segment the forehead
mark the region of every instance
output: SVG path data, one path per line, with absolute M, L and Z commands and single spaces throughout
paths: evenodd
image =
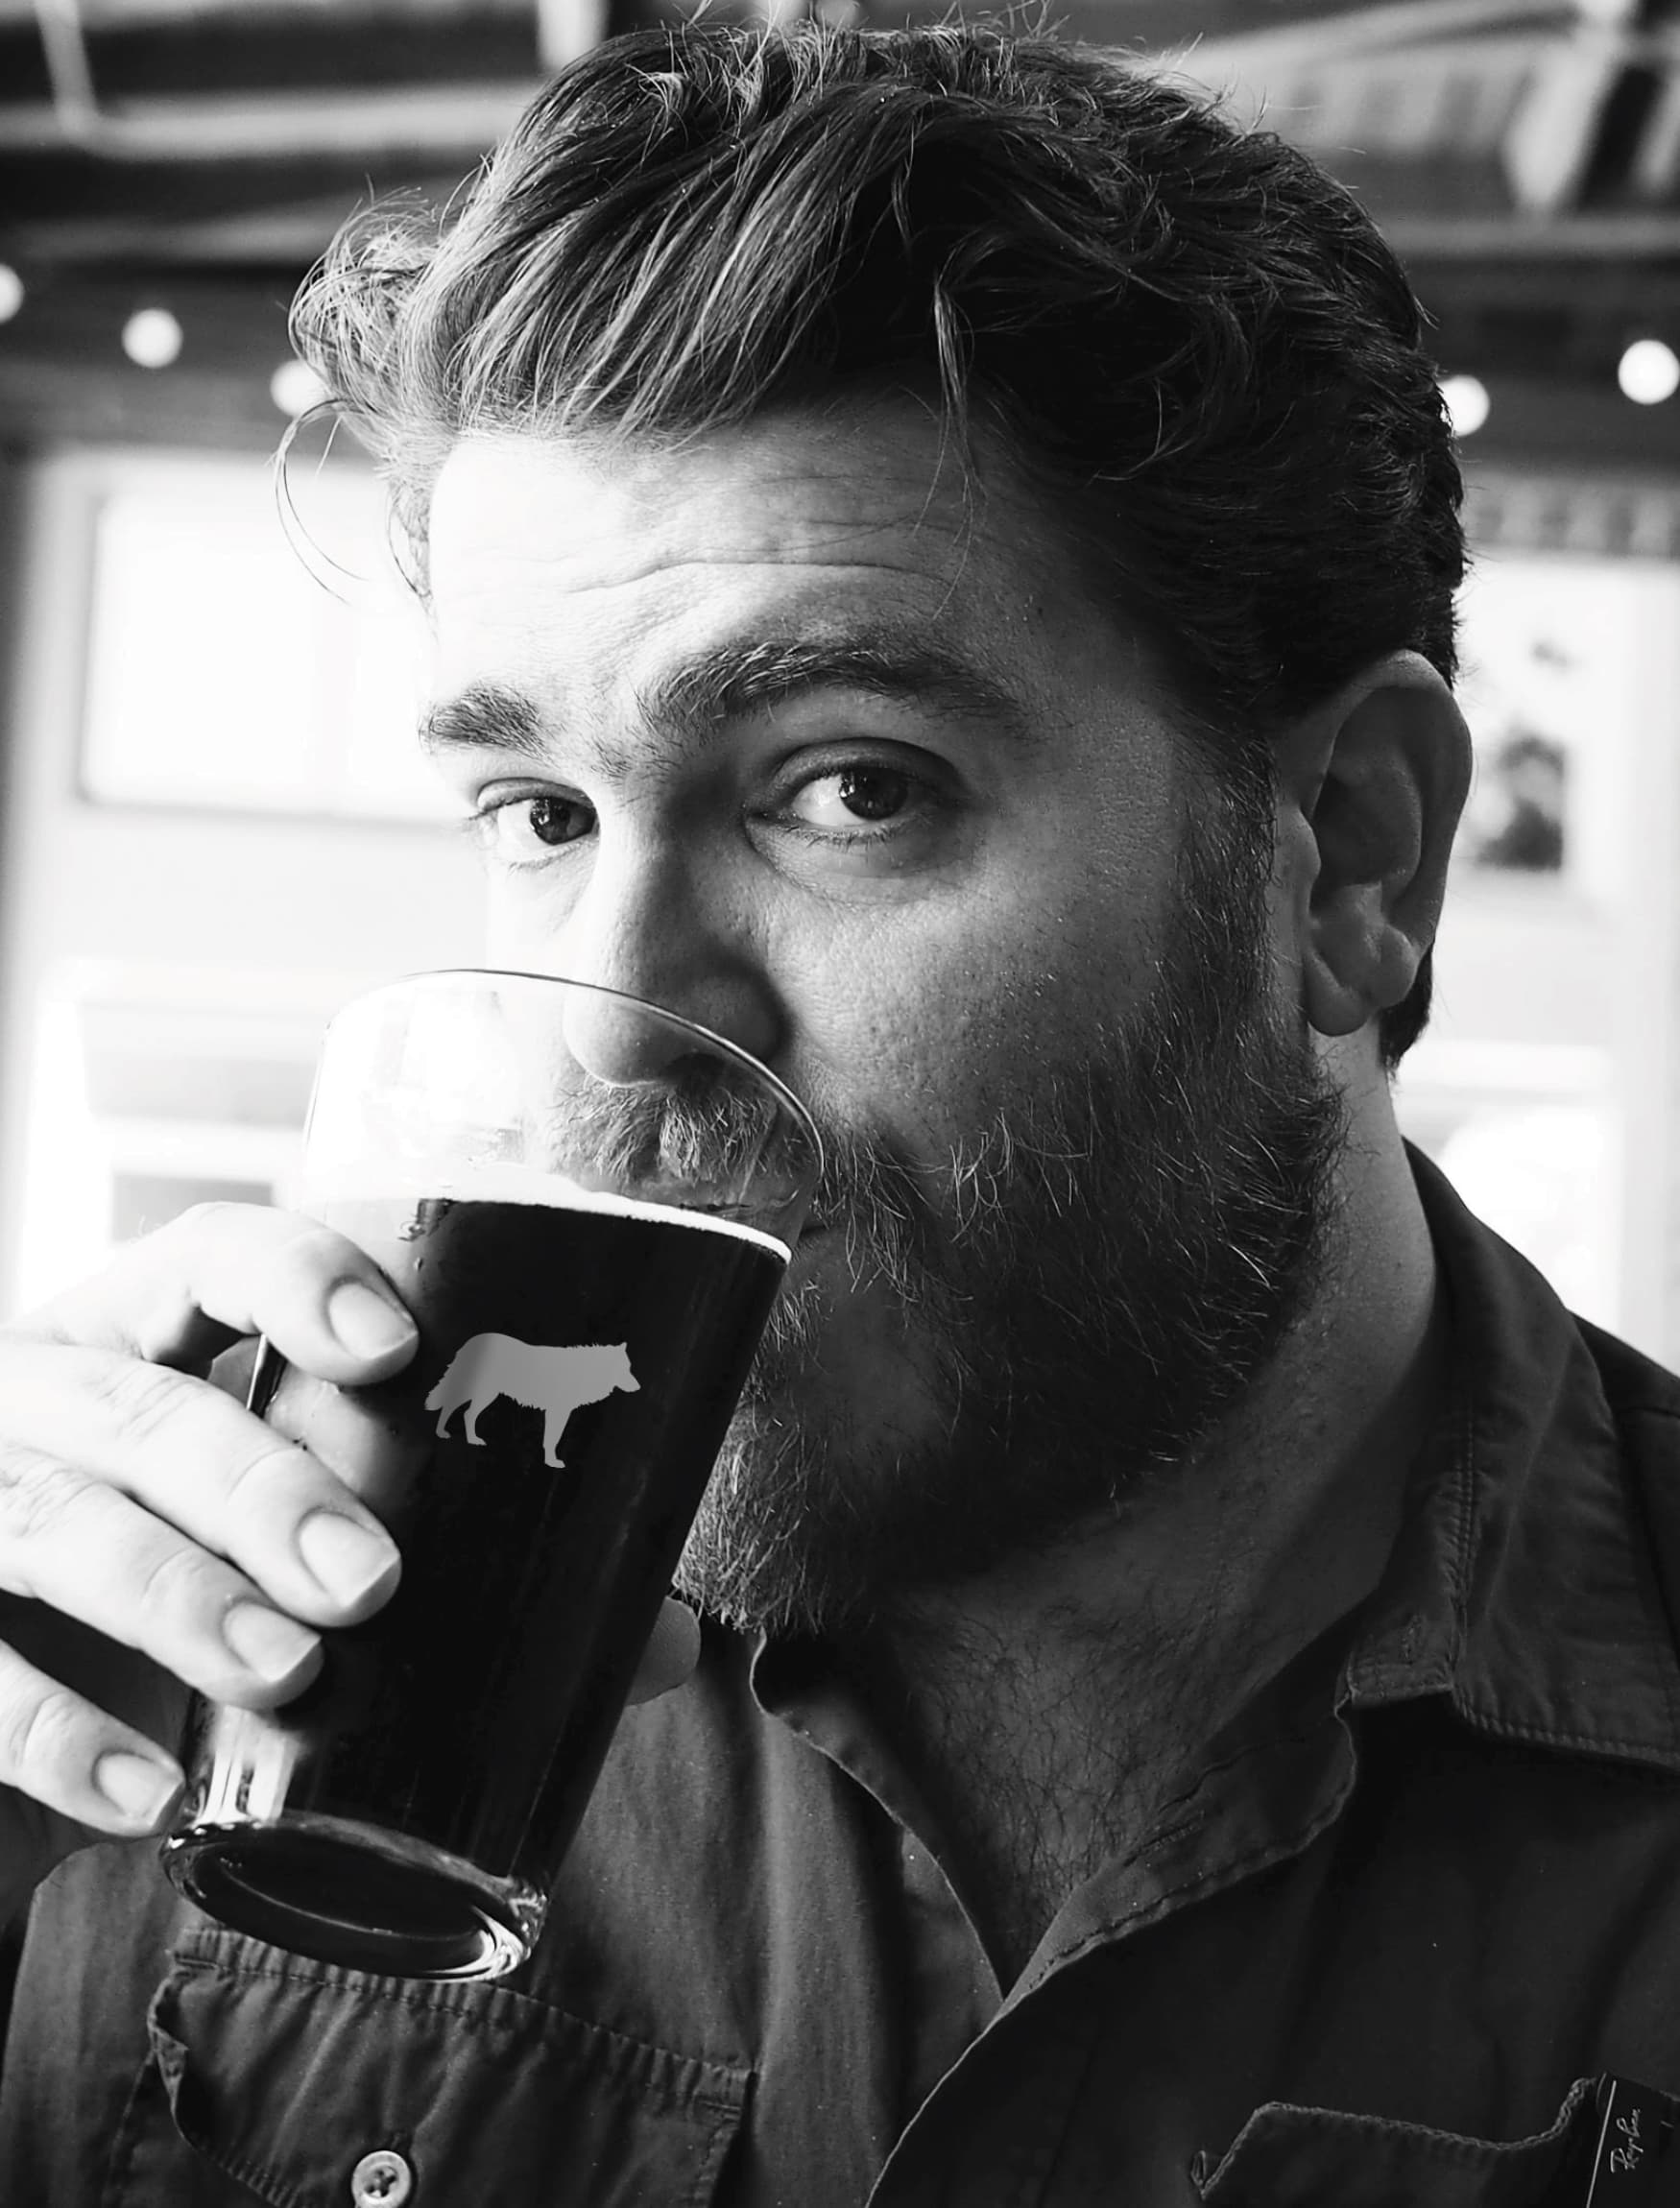
M 974 475 L 958 464 L 937 420 L 908 403 L 865 412 L 782 415 L 675 444 L 516 433 L 466 439 L 443 466 L 430 507 L 429 575 L 443 683 L 470 681 L 497 666 L 540 682 L 545 670 L 604 684 L 637 678 L 645 663 L 732 636 L 787 638 L 854 622 L 912 629 L 1033 701 L 1036 690 L 1075 680 L 1133 694 L 1152 687 L 1140 640 L 1088 594 L 1073 548 L 1031 492 L 995 456 Z

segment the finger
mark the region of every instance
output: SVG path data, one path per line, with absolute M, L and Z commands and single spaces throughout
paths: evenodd
M 204 1380 L 105 1350 L 36 1343 L 0 1347 L 0 1389 L 7 1403 L 7 1435 L 0 1443 L 0 1584 L 27 1593 L 33 1548 L 56 1524 L 60 1508 L 90 1478 L 113 1487 L 173 1529 L 250 1576 L 281 1608 L 319 1625 L 358 1622 L 388 1599 L 401 1572 L 396 1547 L 373 1512 L 335 1472 Z
M 412 1319 L 379 1267 L 350 1240 L 303 1214 L 233 1204 L 203 1205 L 123 1251 L 108 1269 L 60 1296 L 12 1330 L 18 1335 L 121 1351 L 147 1361 L 203 1372 L 214 1356 L 241 1336 L 264 1333 L 291 1362 L 324 1379 L 349 1385 L 388 1377 L 408 1362 L 419 1340 Z
M 347 1391 L 289 1365 L 260 1411 L 264 1424 L 299 1445 L 330 1470 L 387 1523 L 412 1493 L 415 1479 L 430 1457 L 430 1422 L 403 1418 L 387 1403 L 374 1407 L 357 1391 Z M 243 1404 L 249 1400 L 259 1344 L 248 1339 L 216 1359 L 207 1377 L 214 1387 Z
M 394 1531 L 399 1533 L 398 1513 L 415 1494 L 417 1478 L 431 1457 L 432 1419 L 400 1416 L 388 1404 L 372 1406 L 358 1392 L 343 1390 L 288 1366 L 283 1380 L 262 1411 L 264 1424 L 299 1446 L 330 1470 Z
M 29 1467 L 21 1451 L 11 1453 L 13 1526 L 24 1516 L 33 1521 L 27 1542 L 0 1535 L 0 1579 L 9 1593 L 34 1600 L 155 1660 L 169 1673 L 215 1700 L 265 1708 L 293 1697 L 320 1670 L 322 1656 L 319 1635 L 267 1602 L 252 1580 L 190 1541 L 109 1486 L 45 1458 Z
M 697 1615 L 680 1601 L 665 1599 L 632 1685 L 629 1700 L 632 1704 L 650 1699 L 680 1687 L 690 1677 L 699 1662 L 702 1632 Z
M 0 1786 L 9 1786 L 47 1808 L 103 1832 L 134 1835 L 159 1830 L 185 1783 L 180 1765 L 149 1740 L 63 1687 L 0 1643 Z

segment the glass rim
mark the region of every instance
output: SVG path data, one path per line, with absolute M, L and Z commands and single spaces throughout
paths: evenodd
M 826 1163 L 822 1139 L 808 1109 L 783 1080 L 745 1048 L 685 1015 L 629 992 L 563 974 L 492 967 L 457 966 L 418 970 L 375 983 L 344 1000 L 327 1019 L 327 1032 L 344 1017 L 373 998 L 426 981 L 459 979 L 508 980 L 586 992 L 655 1014 L 658 1018 L 703 1040 L 717 1052 L 745 1068 L 765 1085 L 808 1139 L 814 1153 L 814 1174 L 820 1176 Z

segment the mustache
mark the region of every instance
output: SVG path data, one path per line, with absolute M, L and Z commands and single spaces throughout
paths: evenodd
M 591 1084 L 571 1089 L 549 1109 L 546 1148 L 561 1170 L 605 1191 L 654 1203 L 677 1204 L 727 1216 L 785 1210 L 811 1183 L 817 1163 L 806 1131 L 774 1097 L 740 1068 L 720 1062 L 695 1061 L 674 1069 L 659 1083 Z
M 1041 1107 L 998 1116 L 970 1138 L 951 1141 L 931 1163 L 907 1161 L 885 1140 L 843 1121 L 808 1099 L 801 1100 L 821 1144 L 821 1164 L 811 1188 L 806 1224 L 813 1230 L 842 1231 L 854 1240 L 925 1258 L 930 1241 L 962 1241 L 983 1231 L 1002 1207 L 1010 1185 L 1029 1176 L 1053 1213 L 1076 1208 L 1094 1149 L 1089 1135 L 1073 1136 L 1074 1125 L 1089 1127 L 1091 1112 L 1070 1112 L 1057 1082 Z M 806 1134 L 781 1107 L 738 1069 L 721 1064 L 684 1069 L 660 1084 L 593 1088 L 567 1097 L 559 1124 L 578 1161 L 602 1187 L 650 1201 L 678 1201 L 686 1189 L 708 1200 L 735 1186 L 745 1194 L 755 1181 L 780 1189 L 809 1177 L 814 1156 Z
M 932 1312 L 948 1344 L 994 1271 L 1013 1263 L 1014 1220 L 1025 1206 L 1038 1220 L 1068 1219 L 1083 1211 L 1097 1143 L 1115 1116 L 1115 1103 L 1088 1068 L 1047 1078 L 1044 1091 L 922 1161 L 909 1161 L 882 1135 L 841 1120 L 810 1098 L 801 1099 L 821 1145 L 821 1164 L 803 1220 L 805 1235 L 834 1236 L 851 1292 L 882 1287 L 902 1313 Z M 668 1068 L 660 1083 L 592 1088 L 565 1100 L 565 1139 L 600 1187 L 653 1202 L 674 1203 L 760 1225 L 791 1240 L 787 1208 L 810 1182 L 813 1158 L 807 1132 L 743 1070 L 721 1061 Z M 813 1345 L 828 1311 L 833 1285 L 804 1269 L 795 1258 L 767 1321 L 758 1359 L 756 1386 L 767 1386 Z
M 912 1165 L 884 1141 L 804 1101 L 821 1151 L 820 1168 L 805 1129 L 743 1070 L 721 1062 L 697 1062 L 668 1070 L 660 1084 L 594 1085 L 568 1093 L 553 1116 L 549 1148 L 569 1174 L 611 1192 L 751 1220 L 781 1212 L 808 1188 L 805 1231 L 840 1234 L 854 1282 L 881 1275 L 900 1292 L 913 1297 L 949 1217 L 960 1235 L 996 1202 L 1017 1140 L 1003 1129 L 999 1158 L 990 1134 L 969 1152 L 956 1145 L 946 1165 Z
M 821 1171 L 805 1130 L 777 1100 L 741 1069 L 719 1062 L 699 1062 L 672 1070 L 658 1083 L 596 1084 L 569 1091 L 550 1111 L 546 1149 L 558 1164 L 607 1190 L 656 1202 L 695 1198 L 705 1208 L 727 1203 L 731 1188 L 745 1202 L 756 1188 L 779 1191 L 802 1185 L 810 1190 L 810 1223 L 830 1226 L 846 1214 L 886 1162 L 861 1156 L 857 1139 L 838 1122 L 805 1106 L 821 1145 Z

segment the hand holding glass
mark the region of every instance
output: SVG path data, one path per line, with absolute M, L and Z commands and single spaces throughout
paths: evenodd
M 224 1923 L 327 1961 L 418 1977 L 496 1977 L 523 1960 L 540 1933 L 550 1883 L 582 1815 L 763 1329 L 820 1167 L 818 1138 L 796 1099 L 764 1068 L 716 1036 L 634 997 L 550 977 L 467 971 L 416 976 L 355 999 L 327 1030 L 306 1138 L 300 1208 L 349 1236 L 381 1265 L 417 1319 L 420 1348 L 403 1374 L 357 1394 L 386 1427 L 404 1476 L 379 1506 L 404 1554 L 400 1587 L 368 1623 L 328 1636 L 324 1672 L 298 1700 L 274 1713 L 200 1705 L 187 1794 L 164 1860 L 181 1889 Z M 251 1406 L 268 1413 L 297 1378 L 265 1344 Z

